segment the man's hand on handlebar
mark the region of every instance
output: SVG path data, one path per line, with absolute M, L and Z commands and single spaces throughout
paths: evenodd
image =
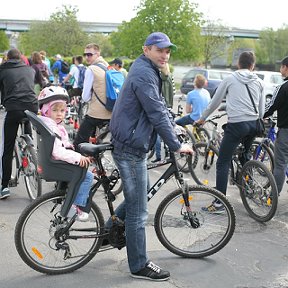
M 194 152 L 190 145 L 186 144 L 182 144 L 182 146 L 175 152 L 180 153 L 192 154 L 192 156 Z

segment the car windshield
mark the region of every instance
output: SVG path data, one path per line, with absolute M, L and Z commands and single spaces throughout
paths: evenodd
M 190 70 L 186 73 L 185 78 L 196 78 L 194 77 L 198 74 L 201 74 L 205 76 L 206 76 L 205 73 L 205 71 L 203 70 Z
M 272 75 L 271 78 L 271 82 L 275 84 L 281 84 L 283 81 L 282 75 Z

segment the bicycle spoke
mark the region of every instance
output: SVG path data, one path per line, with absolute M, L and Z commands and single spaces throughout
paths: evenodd
M 66 227 L 69 223 L 59 215 L 64 197 L 61 192 L 50 192 L 38 198 L 23 212 L 18 221 L 16 226 L 15 235 L 16 247 L 19 254 L 28 265 L 39 272 L 50 274 L 58 274 L 71 272 L 81 267 L 91 260 L 100 247 L 101 242 L 98 237 L 104 224 L 103 216 L 99 214 L 98 208 L 95 208 L 95 204 L 92 206 L 88 222 L 75 221 L 68 231 L 58 238 L 57 232 Z
M 191 212 L 188 212 L 185 207 L 181 189 L 177 190 L 167 196 L 159 206 L 155 216 L 155 228 L 158 238 L 165 247 L 173 253 L 184 257 L 197 258 L 211 255 L 224 247 L 229 241 L 233 234 L 235 226 L 235 215 L 232 207 L 227 200 L 224 195 L 217 191 L 205 186 L 190 186 L 188 199 L 190 203 Z M 202 210 L 210 204 L 216 199 L 222 203 L 224 208 L 221 214 L 212 213 Z M 197 222 L 194 228 L 189 219 L 189 213 L 192 213 L 192 219 Z

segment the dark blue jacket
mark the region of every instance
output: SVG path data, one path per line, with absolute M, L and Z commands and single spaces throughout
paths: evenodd
M 168 146 L 171 151 L 175 151 L 179 149 L 181 145 L 173 131 L 173 127 L 169 117 L 169 113 L 163 100 L 161 93 L 161 80 L 159 70 L 146 56 L 142 55 L 136 59 L 131 67 L 123 85 L 119 96 L 114 107 L 110 124 L 110 129 L 112 136 L 112 141 L 115 150 L 125 151 L 135 155 L 143 156 L 153 147 L 156 137 L 156 132 L 160 135 L 163 140 Z

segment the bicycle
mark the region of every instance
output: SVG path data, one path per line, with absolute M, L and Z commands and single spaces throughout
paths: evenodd
M 23 176 L 25 185 L 28 195 L 31 200 L 34 200 L 42 194 L 42 182 L 41 178 L 38 173 L 37 168 L 37 157 L 33 142 L 33 141 L 30 135 L 25 133 L 25 125 L 29 124 L 28 118 L 24 118 L 20 124 L 20 128 L 21 132 L 16 136 L 14 149 L 13 154 L 12 167 L 12 171 L 11 178 L 9 182 L 9 187 L 16 187 L 19 183 L 20 176 Z
M 274 167 L 274 143 L 276 139 L 276 129 L 275 131 L 276 122 L 273 121 L 273 118 L 267 118 L 269 119 L 265 119 L 266 136 L 259 140 L 259 139 L 254 140 L 252 144 L 251 149 L 253 155 L 253 159 L 260 161 L 266 165 L 269 170 L 269 171 L 273 171 Z
M 262 161 L 267 166 L 270 171 L 273 171 L 274 167 L 274 147 L 276 139 L 276 127 L 275 129 L 276 124 L 275 120 L 277 120 L 277 117 L 270 117 L 266 119 L 265 118 L 266 135 L 267 136 L 261 139 L 261 140 L 256 143 L 258 143 L 257 147 L 255 144 L 255 158 L 258 160 Z M 285 172 L 286 178 L 286 183 L 288 183 L 288 166 Z M 264 150 L 263 151 L 262 147 L 268 147 L 268 149 Z
M 125 223 L 115 215 L 113 204 L 115 197 L 111 191 L 111 183 L 102 166 L 100 154 L 104 151 L 113 149 L 112 144 L 105 144 L 95 145 L 87 143 L 80 144 L 82 152 L 93 157 L 99 168 L 103 173 L 97 183 L 91 188 L 89 222 L 81 222 L 75 221 L 76 215 L 68 220 L 66 216 L 73 202 L 73 197 L 79 186 L 79 180 L 84 178 L 86 171 L 77 166 L 63 164 L 50 159 L 50 155 L 40 149 L 40 158 L 46 179 L 56 179 L 62 181 L 70 180 L 67 190 L 49 192 L 39 198 L 34 202 L 27 206 L 18 219 L 15 230 L 15 242 L 17 251 L 24 262 L 38 272 L 49 274 L 59 274 L 68 273 L 80 268 L 86 264 L 99 252 L 103 239 L 108 237 L 111 247 L 120 249 L 125 246 Z M 157 237 L 168 250 L 177 255 L 188 258 L 200 258 L 212 255 L 227 245 L 233 235 L 235 227 L 235 211 L 225 196 L 217 190 L 204 186 L 189 186 L 178 169 L 174 154 L 170 152 L 170 158 L 153 166 L 170 165 L 160 178 L 154 183 L 147 193 L 149 201 L 169 179 L 174 176 L 180 187 L 167 195 L 161 202 L 157 209 L 154 220 L 154 225 Z M 97 191 L 99 187 L 103 187 L 106 201 L 110 212 L 110 216 L 113 224 L 108 232 L 105 228 L 105 222 L 101 210 L 93 200 L 93 196 Z M 41 148 L 53 145 L 55 135 L 41 124 L 40 120 L 32 116 L 31 122 L 38 128 L 38 142 L 42 143 Z M 223 214 L 213 214 L 205 211 L 201 208 L 215 199 L 219 200 L 224 206 Z M 69 173 L 64 173 L 65 166 Z
M 260 161 L 256 160 L 249 160 L 243 166 L 241 159 L 243 159 L 244 147 L 242 143 L 240 143 L 232 157 L 230 169 L 230 184 L 235 185 L 239 188 L 241 200 L 249 215 L 258 222 L 266 222 L 272 219 L 276 213 L 278 201 L 278 193 L 274 177 L 267 167 Z M 195 145 L 197 156 L 197 165 L 192 166 L 192 163 L 188 163 L 190 166 L 191 175 L 197 184 L 202 184 L 216 186 L 216 164 L 219 152 L 217 148 L 209 142 L 207 143 L 196 143 Z

